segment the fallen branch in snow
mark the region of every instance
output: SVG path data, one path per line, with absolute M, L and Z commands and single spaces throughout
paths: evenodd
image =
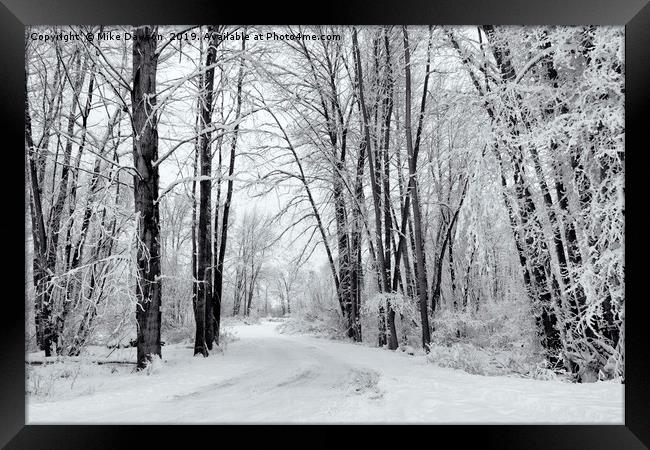
M 71 358 L 61 359 L 56 357 L 51 359 L 26 360 L 25 363 L 32 365 L 40 365 L 51 364 L 59 362 L 81 362 L 81 358 Z M 112 364 L 135 365 L 137 361 L 131 361 L 117 360 L 113 361 L 107 360 L 85 360 L 92 364 L 104 365 L 102 364 Z

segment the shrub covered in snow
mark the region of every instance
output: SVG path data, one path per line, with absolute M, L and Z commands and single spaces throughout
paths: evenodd
M 277 329 L 280 333 L 289 334 L 306 334 L 333 339 L 344 339 L 346 335 L 345 325 L 342 320 L 340 315 L 331 312 L 327 313 L 317 314 L 310 312 L 301 312 L 283 322 L 278 325 Z
M 456 342 L 447 346 L 433 344 L 429 346 L 429 352 L 426 357 L 428 361 L 439 366 L 459 369 L 472 374 L 483 375 L 501 375 L 512 374 L 539 379 L 556 379 L 555 372 L 547 367 L 540 356 L 521 349 L 499 350 L 478 347 L 471 343 Z
M 525 302 L 513 300 L 483 303 L 478 309 L 470 308 L 457 311 L 451 308 L 443 308 L 435 313 L 433 322 L 434 328 L 428 360 L 440 366 L 458 368 L 471 373 L 486 375 L 512 373 L 538 378 L 547 377 L 540 368 L 543 360 L 530 311 Z
M 460 369 L 472 374 L 486 375 L 491 374 L 492 370 L 489 363 L 489 356 L 484 352 L 470 344 L 456 343 L 448 347 L 444 346 L 430 346 L 427 356 L 427 360 L 436 364 L 439 366 Z
M 524 302 L 509 301 L 485 303 L 478 311 L 468 309 L 461 311 L 455 311 L 449 308 L 436 311 L 433 322 L 435 329 L 432 335 L 432 339 L 435 344 L 448 345 L 458 342 L 467 342 L 479 347 L 507 350 L 516 347 L 534 347 L 536 341 L 534 332 L 535 328 L 532 322 L 532 316 Z
M 163 366 L 163 362 L 161 358 L 157 355 L 152 355 L 145 368 L 142 372 L 147 375 L 153 375 L 159 373 Z
M 38 398 L 49 398 L 70 395 L 82 395 L 94 392 L 96 386 L 89 380 L 97 379 L 97 377 L 128 373 L 132 371 L 135 366 L 129 367 L 122 365 L 99 365 L 85 359 L 78 360 L 62 359 L 57 361 L 40 364 L 28 364 L 26 372 L 26 394 Z
M 225 352 L 229 344 L 238 340 L 237 335 L 230 330 L 230 326 L 224 326 L 223 323 L 220 328 L 219 341 L 219 345 L 214 347 L 214 351 L 221 352 Z
M 195 327 L 194 323 L 189 323 L 184 325 L 163 327 L 161 334 L 161 338 L 166 344 L 187 343 L 193 342 L 195 337 Z

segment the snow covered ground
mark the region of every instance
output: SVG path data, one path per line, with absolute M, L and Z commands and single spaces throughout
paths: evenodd
M 50 396 L 29 396 L 27 407 L 27 423 L 127 423 L 294 423 L 301 422 L 334 423 L 358 422 L 363 423 L 397 422 L 414 423 L 598 423 L 623 424 L 623 385 L 616 382 L 600 382 L 588 384 L 572 384 L 560 381 L 544 381 L 512 377 L 471 375 L 460 370 L 436 367 L 423 357 L 301 335 L 283 335 L 276 331 L 277 322 L 264 322 L 256 325 L 240 325 L 230 328 L 238 339 L 228 345 L 225 353 L 212 353 L 209 358 L 193 357 L 191 347 L 180 345 L 163 346 L 163 363 L 149 374 L 132 372 L 131 368 L 112 369 L 104 365 L 95 373 L 78 375 L 73 381 L 73 388 Z M 120 350 L 133 353 L 134 349 Z

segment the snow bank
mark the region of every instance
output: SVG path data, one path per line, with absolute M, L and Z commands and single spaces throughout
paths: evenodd
M 422 355 L 411 356 L 404 352 L 393 352 L 352 343 L 277 333 L 277 323 L 263 322 L 257 325 L 234 326 L 231 331 L 236 340 L 223 352 L 213 352 L 208 358 L 193 357 L 191 346 L 172 345 L 164 347 L 162 363 L 150 373 L 123 371 L 115 374 L 98 367 L 86 372 L 80 370 L 74 385 L 68 384 L 67 391 L 46 397 L 30 393 L 27 406 L 28 423 L 292 423 L 580 423 L 623 424 L 623 385 L 612 381 L 581 384 L 501 376 L 472 375 L 460 370 L 433 365 Z

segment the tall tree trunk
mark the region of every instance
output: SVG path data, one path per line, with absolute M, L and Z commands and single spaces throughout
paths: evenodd
M 75 73 L 72 85 L 73 90 L 67 128 L 67 137 L 60 180 L 58 193 L 51 208 L 47 225 L 46 258 L 45 256 L 46 270 L 50 277 L 55 273 L 56 269 L 58 246 L 65 203 L 68 197 L 68 184 L 70 171 L 73 142 L 72 138 L 75 124 L 77 107 L 79 102 L 79 97 L 85 76 L 86 62 L 82 63 L 82 58 L 78 48 L 75 53 Z M 53 348 L 57 346 L 58 342 L 57 324 L 54 315 L 54 290 L 52 284 L 48 283 L 42 292 L 40 313 L 42 334 L 41 348 L 45 351 L 46 356 L 50 356 Z
M 383 131 L 384 133 L 382 138 L 383 146 L 383 187 L 382 185 L 384 195 L 383 202 L 384 226 L 384 268 L 388 284 L 390 283 L 391 271 L 391 262 L 392 225 L 390 188 L 390 159 L 389 155 L 390 143 L 390 129 L 394 104 L 393 99 L 393 78 L 391 57 L 387 31 L 384 29 L 384 39 L 386 56 L 385 87 L 383 110 L 384 116 Z M 395 322 L 395 310 L 388 304 L 387 322 L 388 328 L 391 333 L 391 346 L 397 347 L 397 336 Z
M 375 163 L 376 157 L 371 140 L 369 126 L 369 116 L 365 101 L 363 82 L 363 75 L 356 28 L 353 31 L 353 45 L 355 56 L 359 84 L 358 88 L 359 92 L 359 100 L 362 112 L 364 127 L 364 137 L 368 153 L 369 172 L 371 179 L 371 185 L 373 198 L 375 222 L 375 234 L 377 249 L 376 255 L 378 264 L 378 270 L 380 271 L 381 287 L 380 292 L 388 293 L 391 292 L 386 269 L 385 254 L 382 236 L 381 216 L 382 212 L 380 204 L 381 202 L 379 190 L 380 190 L 379 179 L 377 181 Z M 389 349 L 393 350 L 397 348 L 398 344 L 397 335 L 394 323 L 394 312 L 388 303 L 387 308 L 389 316 L 392 312 L 393 321 L 388 323 L 389 327 L 392 325 L 392 329 L 389 328 L 388 345 Z
M 410 50 L 408 34 L 406 26 L 403 27 L 404 43 L 405 69 L 405 124 L 409 171 L 409 186 L 413 200 L 412 204 L 414 229 L 415 249 L 415 260 L 417 283 L 417 291 L 418 295 L 422 327 L 422 344 L 424 349 L 428 352 L 428 346 L 431 341 L 428 315 L 427 284 L 425 268 L 425 258 L 423 242 L 420 203 L 416 174 L 417 170 L 417 156 L 414 151 L 411 127 L 411 83 Z
M 214 308 L 215 302 L 215 297 L 217 293 L 215 286 L 217 276 L 216 273 L 216 269 L 218 260 L 220 240 L 219 230 L 220 206 L 221 199 L 222 167 L 222 147 L 223 137 L 221 134 L 217 139 L 216 144 L 218 155 L 217 174 L 215 200 L 213 225 L 212 242 L 213 247 L 212 252 L 212 260 L 211 264 L 212 268 L 211 273 L 212 277 L 211 282 L 212 289 L 211 298 L 212 304 L 211 311 L 211 315 L 213 335 L 213 340 L 215 341 L 219 338 L 213 334 L 217 332 L 216 319 Z
M 413 264 L 414 279 L 411 276 L 407 245 L 406 240 L 410 239 L 413 257 L 416 260 L 415 243 L 411 215 L 411 197 L 414 191 L 416 178 L 409 175 L 403 202 L 401 206 L 401 215 L 400 235 L 395 256 L 395 269 L 393 279 L 393 289 L 397 290 L 400 274 L 398 268 L 403 254 L 408 290 L 419 295 L 418 290 L 418 270 L 417 259 Z M 412 154 L 407 151 L 410 174 L 410 160 L 417 161 L 426 105 L 430 67 L 430 59 L 432 43 L 432 29 L 430 25 L 427 52 L 427 62 L 425 68 L 425 73 L 418 125 L 415 138 L 415 142 L 412 148 Z M 427 348 L 424 342 L 430 340 L 430 334 L 428 322 L 428 314 L 422 324 L 423 345 Z M 407 138 L 412 137 L 411 127 L 406 128 Z M 427 308 L 421 306 L 418 299 L 419 308 L 422 316 L 422 310 Z M 397 179 L 401 181 L 401 172 Z M 426 282 L 426 271 L 423 276 Z M 410 70 L 409 72 L 409 88 L 410 86 Z M 410 123 L 410 107 L 408 118 Z M 410 90 L 408 97 L 410 105 Z
M 213 103 L 214 69 L 213 65 L 215 61 L 217 41 L 212 39 L 207 50 L 205 67 L 206 71 L 202 78 L 200 98 L 201 102 L 199 127 L 201 131 L 198 150 L 199 154 L 201 180 L 199 184 L 199 211 L 197 245 L 197 277 L 198 281 L 197 290 L 197 308 L 195 317 L 197 322 L 195 339 L 194 354 L 201 354 L 207 357 L 207 351 L 211 349 L 214 338 L 213 296 L 211 268 L 212 263 L 211 194 L 211 136 Z M 212 26 L 207 31 L 212 32 Z
M 221 309 L 223 282 L 223 268 L 227 243 L 228 226 L 229 214 L 233 191 L 233 177 L 239 127 L 239 121 L 241 113 L 243 80 L 244 74 L 244 56 L 246 41 L 244 38 L 241 45 L 242 53 L 237 82 L 236 107 L 235 119 L 237 122 L 234 128 L 231 146 L 228 177 L 227 191 L 224 206 L 220 239 L 219 255 L 214 280 L 215 280 L 213 300 L 214 330 L 215 341 L 219 346 L 219 340 Z
M 286 288 L 287 304 L 287 314 L 291 315 L 291 304 L 290 295 L 291 295 L 290 291 L 290 287 L 288 287 Z
M 133 54 L 133 87 L 131 92 L 133 135 L 133 157 L 137 174 L 133 177 L 134 189 L 135 211 L 137 218 L 137 267 L 138 277 L 136 286 L 137 351 L 137 367 L 142 370 L 155 355 L 161 356 L 161 341 L 160 336 L 161 316 L 160 247 L 159 237 L 160 231 L 158 198 L 159 180 L 158 168 L 152 165 L 158 158 L 158 141 L 156 103 L 156 77 L 158 57 L 156 53 L 157 41 L 157 27 L 141 26 L 134 29 Z
M 352 303 L 354 320 L 354 335 L 358 338 L 358 342 L 362 340 L 360 316 L 360 303 L 363 284 L 362 282 L 361 265 L 362 227 L 363 227 L 361 213 L 362 215 L 361 207 L 365 201 L 363 191 L 363 180 L 365 161 L 365 141 L 362 139 L 359 149 L 356 167 L 355 187 L 354 196 L 356 204 L 352 211 L 353 216 L 352 223 L 353 229 L 351 235 L 351 269 L 350 278 Z M 385 342 L 379 344 L 384 346 Z
M 199 154 L 198 149 L 198 142 L 199 138 L 197 134 L 197 144 L 195 148 L 195 152 L 193 170 L 193 175 L 191 196 L 192 206 L 191 236 L 192 244 L 191 266 L 192 288 L 192 304 L 196 325 L 197 315 L 196 309 L 197 307 L 197 290 L 198 286 L 197 282 L 198 278 L 197 269 L 197 229 L 197 216 L 196 187 L 197 183 L 196 179 L 198 175 Z
M 51 276 L 48 272 L 46 256 L 47 248 L 47 238 L 42 206 L 42 189 L 38 172 L 37 163 L 39 156 L 39 151 L 35 146 L 33 139 L 31 121 L 27 91 L 27 79 L 25 79 L 25 148 L 30 186 L 30 210 L 34 257 L 33 258 L 33 280 L 35 291 L 35 316 L 36 338 L 39 348 L 43 349 L 43 333 L 44 323 L 48 318 L 44 316 L 43 311 L 44 299 Z

